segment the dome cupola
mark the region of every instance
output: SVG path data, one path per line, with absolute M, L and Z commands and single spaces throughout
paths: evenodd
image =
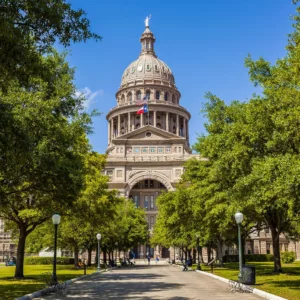
M 154 49 L 155 38 L 149 27 L 149 23 L 150 17 L 146 17 L 145 24 L 146 27 L 140 39 L 141 45 L 141 52 L 137 60 L 134 61 L 124 70 L 122 77 L 120 90 L 121 89 L 134 86 L 142 84 L 153 84 L 176 88 L 175 83 L 174 77 L 170 68 L 164 62 L 157 58 Z

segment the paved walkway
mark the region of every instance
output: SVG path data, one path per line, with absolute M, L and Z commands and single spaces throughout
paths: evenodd
M 227 290 L 229 286 L 222 282 L 201 274 L 192 271 L 186 272 L 182 272 L 180 268 L 172 266 L 164 266 L 159 265 L 155 266 L 140 266 L 129 268 L 115 269 L 106 273 L 94 274 L 86 279 L 77 281 L 69 286 L 69 291 L 66 296 L 56 295 L 50 295 L 44 298 L 39 298 L 40 300 L 69 299 L 76 300 L 87 299 L 113 299 L 117 300 L 128 299 L 165 299 L 176 300 L 197 299 L 224 300 L 233 299 L 257 300 L 261 298 L 253 294 L 243 293 L 233 293 Z

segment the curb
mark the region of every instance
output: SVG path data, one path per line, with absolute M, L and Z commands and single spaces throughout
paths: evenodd
M 288 299 L 280 297 L 270 293 L 254 288 L 250 291 L 252 291 L 252 293 L 257 295 L 263 298 L 270 300 L 288 300 Z M 228 284 L 232 281 L 230 280 L 213 274 L 208 273 L 203 271 L 195 270 L 196 272 L 206 276 L 208 276 L 226 283 Z M 249 290 L 249 286 L 242 284 L 241 285 L 242 289 L 245 290 Z
M 34 292 L 30 294 L 25 295 L 18 298 L 15 298 L 15 300 L 29 300 L 43 296 L 44 296 L 54 291 L 55 286 L 51 286 L 38 291 Z M 99 272 L 93 272 L 93 273 L 85 275 L 68 280 L 65 282 L 59 284 L 58 286 L 63 286 L 64 284 L 68 285 L 72 284 L 72 283 L 90 276 L 97 274 Z M 101 270 L 100 273 L 102 273 L 106 271 L 107 270 Z

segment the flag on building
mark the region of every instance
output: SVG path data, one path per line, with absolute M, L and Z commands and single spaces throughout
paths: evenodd
M 149 99 L 149 95 L 146 95 L 142 98 L 144 99 L 138 100 L 137 99 L 136 104 L 139 105 L 147 104 Z
M 148 113 L 148 108 L 147 104 L 143 105 L 137 112 L 137 114 L 141 114 Z

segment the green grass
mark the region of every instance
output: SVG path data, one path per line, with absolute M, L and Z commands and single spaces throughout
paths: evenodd
M 15 267 L 6 267 L 2 265 L 0 268 L 0 300 L 9 300 L 37 291 L 46 287 L 46 284 L 42 277 L 42 274 L 52 272 L 52 265 L 24 265 L 24 274 L 26 278 L 21 280 L 17 280 L 13 278 L 15 269 Z M 57 265 L 57 276 L 59 281 L 62 282 L 77 277 L 82 276 L 84 272 L 83 269 L 76 270 L 70 265 Z M 87 268 L 87 274 L 95 272 L 96 268 Z
M 247 265 L 256 267 L 256 285 L 252 287 L 286 298 L 289 300 L 300 300 L 300 261 L 290 264 L 284 264 L 282 265 L 284 272 L 283 274 L 273 274 L 273 262 L 252 262 L 247 263 Z M 233 280 L 237 280 L 239 271 L 238 270 L 238 263 L 226 263 L 224 268 L 214 268 L 214 274 L 225 278 Z M 201 266 L 203 271 L 210 272 L 210 267 L 205 266 Z

